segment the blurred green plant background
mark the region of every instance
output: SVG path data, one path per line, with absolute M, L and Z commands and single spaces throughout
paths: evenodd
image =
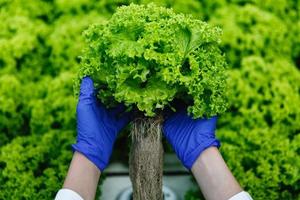
M 107 20 L 118 6 L 134 3 L 141 4 L 153 2 L 159 5 L 173 8 L 177 12 L 185 13 L 223 28 L 222 47 L 229 65 L 228 95 L 230 104 L 228 112 L 219 118 L 217 135 L 222 142 L 221 151 L 230 168 L 241 184 L 256 200 L 300 200 L 300 48 L 300 0 L 127 0 L 0 0 L 0 199 L 53 199 L 57 191 L 62 185 L 72 154 L 70 144 L 75 141 L 76 131 L 75 109 L 77 101 L 73 94 L 73 82 L 80 62 L 79 57 L 85 44 L 81 33 L 91 24 Z M 186 194 L 186 200 L 203 199 L 199 190 L 191 191 Z M 127 134 L 123 134 L 116 143 L 116 148 L 127 140 Z

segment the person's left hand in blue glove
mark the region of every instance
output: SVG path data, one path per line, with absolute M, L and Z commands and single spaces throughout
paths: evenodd
M 107 166 L 111 155 L 114 143 L 120 130 L 129 122 L 131 113 L 124 113 L 124 106 L 121 105 L 113 109 L 107 109 L 96 99 L 94 86 L 91 78 L 85 77 L 82 81 L 80 89 L 80 93 L 77 108 L 77 143 L 72 145 L 74 151 L 75 151 L 63 188 L 56 194 L 56 200 L 67 199 L 86 200 L 95 198 L 96 189 L 100 174 Z

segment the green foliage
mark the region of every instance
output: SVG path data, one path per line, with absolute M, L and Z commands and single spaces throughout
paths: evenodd
M 294 1 L 288 0 L 267 0 L 263 1 L 257 0 L 250 0 L 248 1 L 263 9 L 272 13 L 273 13 L 282 19 L 286 21 L 291 21 L 296 22 L 298 19 L 299 21 L 299 15 L 300 1 L 298 0 L 292 0 Z
M 25 69 L 21 65 L 21 63 L 26 62 L 27 58 L 32 57 L 30 54 L 38 49 L 39 44 L 39 40 L 46 31 L 45 27 L 42 23 L 35 21 L 30 20 L 28 17 L 16 15 L 11 17 L 9 13 L 0 12 L 0 39 L 0 48 L 2 49 L 0 52 L 0 74 L 11 73 L 16 73 Z M 31 66 L 31 71 L 37 70 L 40 71 L 41 69 L 36 66 Z
M 258 126 L 252 129 L 245 126 L 238 131 L 227 129 L 225 128 L 219 129 L 218 134 L 223 142 L 222 151 L 223 156 L 233 173 L 244 189 L 250 193 L 254 199 L 260 200 L 267 199 L 278 199 L 292 200 L 300 198 L 300 189 L 299 185 L 300 179 L 300 159 L 299 155 L 300 137 L 299 133 L 291 140 L 285 136 L 286 132 L 279 132 L 275 129 L 265 128 Z
M 75 113 L 76 101 L 73 95 L 72 85 L 74 76 L 70 73 L 66 72 L 61 74 L 60 76 L 54 79 L 46 75 L 42 80 L 37 83 L 28 83 L 22 87 L 20 82 L 14 75 L 4 75 L 0 77 L 0 101 L 1 105 L 0 110 L 0 127 L 1 137 L 0 146 L 1 146 L 18 135 L 27 135 L 31 132 L 35 134 L 42 134 L 52 129 L 74 129 L 75 125 Z
M 83 15 L 75 15 L 77 16 L 70 15 L 66 15 L 58 19 L 54 24 L 54 28 L 47 41 L 47 45 L 51 47 L 50 63 L 51 69 L 49 66 L 49 73 L 53 73 L 54 76 L 64 70 L 70 71 L 74 71 L 78 68 L 79 62 L 79 56 L 84 45 L 84 40 L 82 36 L 82 31 L 86 29 L 88 25 L 97 22 L 106 20 L 105 18 L 94 12 Z
M 74 143 L 74 132 L 66 131 L 56 131 L 47 133 L 42 136 L 35 135 L 24 137 L 18 137 L 9 144 L 1 148 L 0 161 L 0 183 L 1 181 L 0 190 L 0 199 L 14 200 L 17 199 L 53 199 L 56 193 L 61 187 L 64 179 L 71 159 L 72 153 L 70 146 L 73 141 Z
M 183 1 L 165 0 L 139 0 L 135 1 L 132 1 L 133 3 L 144 4 L 154 3 L 159 6 L 162 6 L 167 8 L 171 8 L 177 13 L 181 13 L 193 15 L 195 18 L 199 18 L 199 19 L 203 18 L 203 11 L 202 2 L 198 0 L 187 0 Z
M 300 30 L 299 26 L 300 20 L 300 1 L 296 0 L 244 0 L 215 0 L 213 1 L 205 0 L 201 2 L 203 10 L 202 19 L 207 20 L 211 20 L 210 23 L 216 24 L 222 27 L 225 33 L 223 39 L 225 46 L 225 52 L 228 54 L 229 49 L 229 61 L 238 61 L 236 59 L 245 56 L 252 55 L 254 50 L 257 56 L 262 47 L 256 44 L 266 40 L 270 40 L 271 44 L 264 44 L 265 50 L 273 54 L 274 50 L 282 52 L 288 52 L 284 56 L 290 56 L 299 63 L 300 53 Z M 244 28 L 247 27 L 250 31 L 250 32 Z M 230 36 L 234 36 L 232 41 Z M 265 53 L 261 54 L 264 58 Z M 273 18 L 269 16 L 273 14 Z M 259 51 L 256 51 L 257 46 Z M 244 52 L 250 50 L 251 52 Z M 269 38 L 269 32 L 271 35 Z
M 277 60 L 273 62 L 267 62 L 259 57 L 249 57 L 242 60 L 241 70 L 234 69 L 230 72 L 229 85 L 229 99 L 231 112 L 229 112 L 220 118 L 218 135 L 223 143 L 222 151 L 225 159 L 235 175 L 245 189 L 251 193 L 254 199 L 295 199 L 299 198 L 300 190 L 300 165 L 299 152 L 300 142 L 299 138 L 300 128 L 300 72 L 289 62 L 285 60 Z
M 203 9 L 206 18 L 209 18 L 213 16 L 215 11 L 222 8 L 227 7 L 231 5 L 245 6 L 246 5 L 253 5 L 259 8 L 274 14 L 276 15 L 282 19 L 288 19 L 288 20 L 292 19 L 295 21 L 299 15 L 300 1 L 296 0 L 263 0 L 265 1 L 259 0 L 217 0 L 211 1 L 207 0 L 203 0 L 199 2 L 201 2 Z
M 52 1 L 42 0 L 0 0 L 0 10 L 15 16 L 26 16 L 33 19 L 37 19 L 49 21 L 52 17 L 53 11 L 53 6 L 51 2 Z
M 247 128 L 264 127 L 270 127 L 275 129 L 281 134 L 285 134 L 286 136 L 293 137 L 300 128 L 300 73 L 291 62 L 282 59 L 278 59 L 272 62 L 266 62 L 260 57 L 251 56 L 253 57 L 247 57 L 242 60 L 241 68 L 231 70 L 229 74 L 228 96 L 230 104 L 230 111 L 221 117 L 220 123 L 226 127 L 237 131 L 246 126 Z
M 66 72 L 60 74 L 58 78 L 52 79 L 50 77 L 46 77 L 39 83 L 40 85 L 36 88 L 37 92 L 36 94 L 36 98 L 28 98 L 28 103 L 30 119 L 30 123 L 29 124 L 31 132 L 37 134 L 42 134 L 52 129 L 69 130 L 75 129 L 76 125 L 75 120 L 76 100 L 72 94 L 72 81 L 74 77 L 71 73 Z M 27 87 L 32 87 L 31 83 Z M 27 94 L 29 95 L 33 93 Z
M 228 6 L 218 10 L 210 21 L 213 24 L 222 27 L 224 32 L 222 39 L 224 50 L 226 53 L 229 63 L 236 67 L 240 65 L 241 58 L 251 55 L 256 55 L 261 56 L 269 60 L 275 59 L 278 57 L 291 57 L 291 52 L 292 42 L 287 39 L 289 31 L 285 23 L 271 13 L 262 10 L 252 5 L 247 5 L 243 7 L 235 6 Z
M 11 75 L 4 75 L 0 77 L 0 132 L 0 146 L 7 142 L 10 138 L 11 139 L 16 136 L 20 129 L 23 123 L 23 119 L 21 114 L 20 111 L 21 104 L 22 104 L 21 100 L 21 96 L 20 83 L 16 77 Z M 7 134 L 2 134 L 4 133 L 9 133 Z
M 226 105 L 223 93 L 226 87 L 225 78 L 225 60 L 218 47 L 221 31 L 217 28 L 211 27 L 206 23 L 181 14 L 175 14 L 172 10 L 150 4 L 146 6 L 139 6 L 133 4 L 127 7 L 120 7 L 107 23 L 91 26 L 85 33 L 88 46 L 82 57 L 82 65 L 79 78 L 88 75 L 93 77 L 99 89 L 98 97 L 108 106 L 112 101 L 123 102 L 128 106 L 135 106 L 147 116 L 154 116 L 157 109 L 162 109 L 175 98 L 185 101 L 189 106 L 188 110 L 195 117 L 210 116 L 225 112 Z

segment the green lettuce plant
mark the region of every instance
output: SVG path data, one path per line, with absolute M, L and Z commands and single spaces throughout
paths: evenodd
M 292 41 L 288 39 L 289 33 L 289 27 L 279 18 L 273 14 L 260 9 L 252 5 L 248 4 L 243 6 L 230 5 L 216 11 L 215 15 L 211 18 L 210 23 L 222 27 L 224 32 L 222 39 L 222 45 L 227 56 L 230 66 L 239 67 L 241 59 L 246 56 L 253 55 L 261 56 L 268 60 L 274 59 L 278 57 L 285 57 L 289 59 L 291 58 Z
M 133 2 L 131 3 L 144 4 L 155 3 L 156 5 L 161 6 L 168 8 L 172 8 L 176 13 L 180 13 L 192 15 L 193 17 L 201 19 L 203 18 L 203 7 L 202 4 L 204 3 L 198 0 L 186 0 L 182 1 L 166 0 L 135 0 L 130 2 Z
M 22 93 L 19 80 L 13 75 L 4 75 L 0 77 L 0 132 L 0 146 L 1 146 L 16 136 L 21 129 L 24 122 L 20 109 L 22 106 Z
M 51 21 L 53 17 L 54 9 L 52 1 L 38 0 L 0 0 L 0 9 L 2 12 L 9 13 L 11 17 L 12 16 L 25 16 L 31 19 L 44 21 L 49 22 Z
M 277 59 L 271 62 L 266 61 L 260 57 L 253 56 L 244 58 L 240 69 L 234 69 L 229 72 L 228 85 L 229 112 L 220 117 L 218 135 L 223 143 L 222 151 L 225 159 L 235 175 L 245 189 L 250 192 L 254 199 L 262 200 L 270 198 L 275 200 L 284 199 L 290 200 L 299 198 L 300 192 L 299 181 L 300 183 L 300 161 L 299 157 L 300 115 L 300 72 L 289 60 L 283 59 Z
M 92 76 L 99 91 L 98 96 L 105 104 L 109 106 L 117 102 L 121 102 L 130 107 L 136 107 L 147 116 L 154 116 L 157 110 L 160 110 L 167 106 L 175 99 L 179 99 L 185 101 L 194 117 L 210 116 L 225 112 L 226 103 L 224 93 L 226 86 L 225 64 L 224 57 L 219 48 L 221 30 L 210 26 L 206 23 L 181 14 L 175 14 L 172 10 L 159 7 L 154 5 L 140 6 L 134 4 L 127 7 L 120 7 L 107 23 L 90 26 L 85 35 L 88 46 L 82 56 L 82 65 L 77 83 L 77 89 L 82 76 Z
M 0 183 L 1 181 L 0 190 L 0 199 L 5 199 L 9 200 L 18 199 L 22 199 L 26 200 L 33 199 L 53 199 L 57 191 L 61 188 L 71 159 L 72 153 L 70 146 L 74 141 L 74 132 L 66 131 L 50 131 L 42 136 L 40 135 L 25 136 L 16 138 L 9 144 L 1 148 L 0 155 Z
M 229 167 L 244 189 L 250 193 L 254 199 L 260 200 L 267 199 L 282 200 L 280 199 L 291 200 L 298 199 L 300 196 L 300 186 L 299 188 L 300 174 L 299 170 L 300 164 L 299 154 L 300 136 L 299 130 L 290 140 L 288 136 L 287 138 L 285 132 L 281 132 L 276 129 L 262 127 L 258 125 L 254 128 L 249 128 L 245 126 L 238 131 L 231 129 L 223 128 L 219 129 L 218 134 L 222 141 L 223 141 L 221 151 Z
M 45 28 L 42 23 L 36 22 L 29 19 L 28 17 L 19 15 L 11 16 L 10 13 L 0 12 L 0 48 L 2 49 L 0 53 L 0 74 L 11 73 L 16 73 L 16 71 L 21 71 L 21 63 L 24 62 L 24 57 L 33 51 L 38 47 L 39 43 L 38 39 L 40 35 L 44 34 Z M 39 68 L 35 70 L 40 70 Z
M 92 12 L 88 13 L 75 15 L 65 15 L 56 20 L 53 24 L 53 29 L 46 41 L 47 46 L 51 47 L 51 53 L 49 57 L 50 64 L 48 67 L 48 72 L 53 75 L 57 75 L 63 71 L 76 71 L 79 66 L 79 58 L 81 51 L 85 44 L 82 36 L 82 32 L 91 24 L 97 22 L 103 21 L 106 19 L 102 16 L 101 16 L 96 12 Z
M 34 98 L 29 98 L 27 95 L 28 101 L 28 108 L 27 113 L 29 114 L 30 118 L 29 126 L 31 134 L 43 134 L 48 131 L 57 129 L 64 130 L 73 130 L 76 126 L 75 120 L 76 112 L 76 100 L 73 95 L 72 85 L 74 76 L 71 72 L 60 73 L 60 75 L 54 79 L 48 76 L 44 76 L 42 80 L 37 83 L 27 85 L 28 88 L 35 87 L 36 93 Z M 33 94 L 27 92 L 26 95 Z
M 300 130 L 300 106 L 300 72 L 290 61 L 283 59 L 278 59 L 269 63 L 260 57 L 253 56 L 244 58 L 240 69 L 234 69 L 229 71 L 228 86 L 228 100 L 230 103 L 229 111 L 220 118 L 220 124 L 224 125 L 224 127 L 232 127 L 237 130 L 243 127 L 254 128 L 257 126 L 262 127 L 270 127 L 276 129 L 281 134 L 292 137 Z

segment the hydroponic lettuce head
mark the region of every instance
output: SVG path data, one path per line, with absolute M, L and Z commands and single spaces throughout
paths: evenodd
M 151 117 L 177 99 L 185 103 L 188 107 L 188 111 L 196 118 L 204 116 L 208 117 L 225 112 L 226 102 L 224 92 L 226 88 L 225 60 L 219 48 L 221 30 L 197 19 L 181 14 L 175 14 L 172 9 L 163 8 L 153 4 L 145 5 L 132 5 L 120 7 L 107 23 L 90 26 L 84 33 L 88 45 L 81 58 L 81 66 L 78 79 L 75 84 L 78 91 L 80 81 L 83 76 L 92 76 L 98 91 L 98 97 L 105 105 L 111 106 L 118 102 L 122 102 L 128 107 L 142 111 L 145 115 Z

